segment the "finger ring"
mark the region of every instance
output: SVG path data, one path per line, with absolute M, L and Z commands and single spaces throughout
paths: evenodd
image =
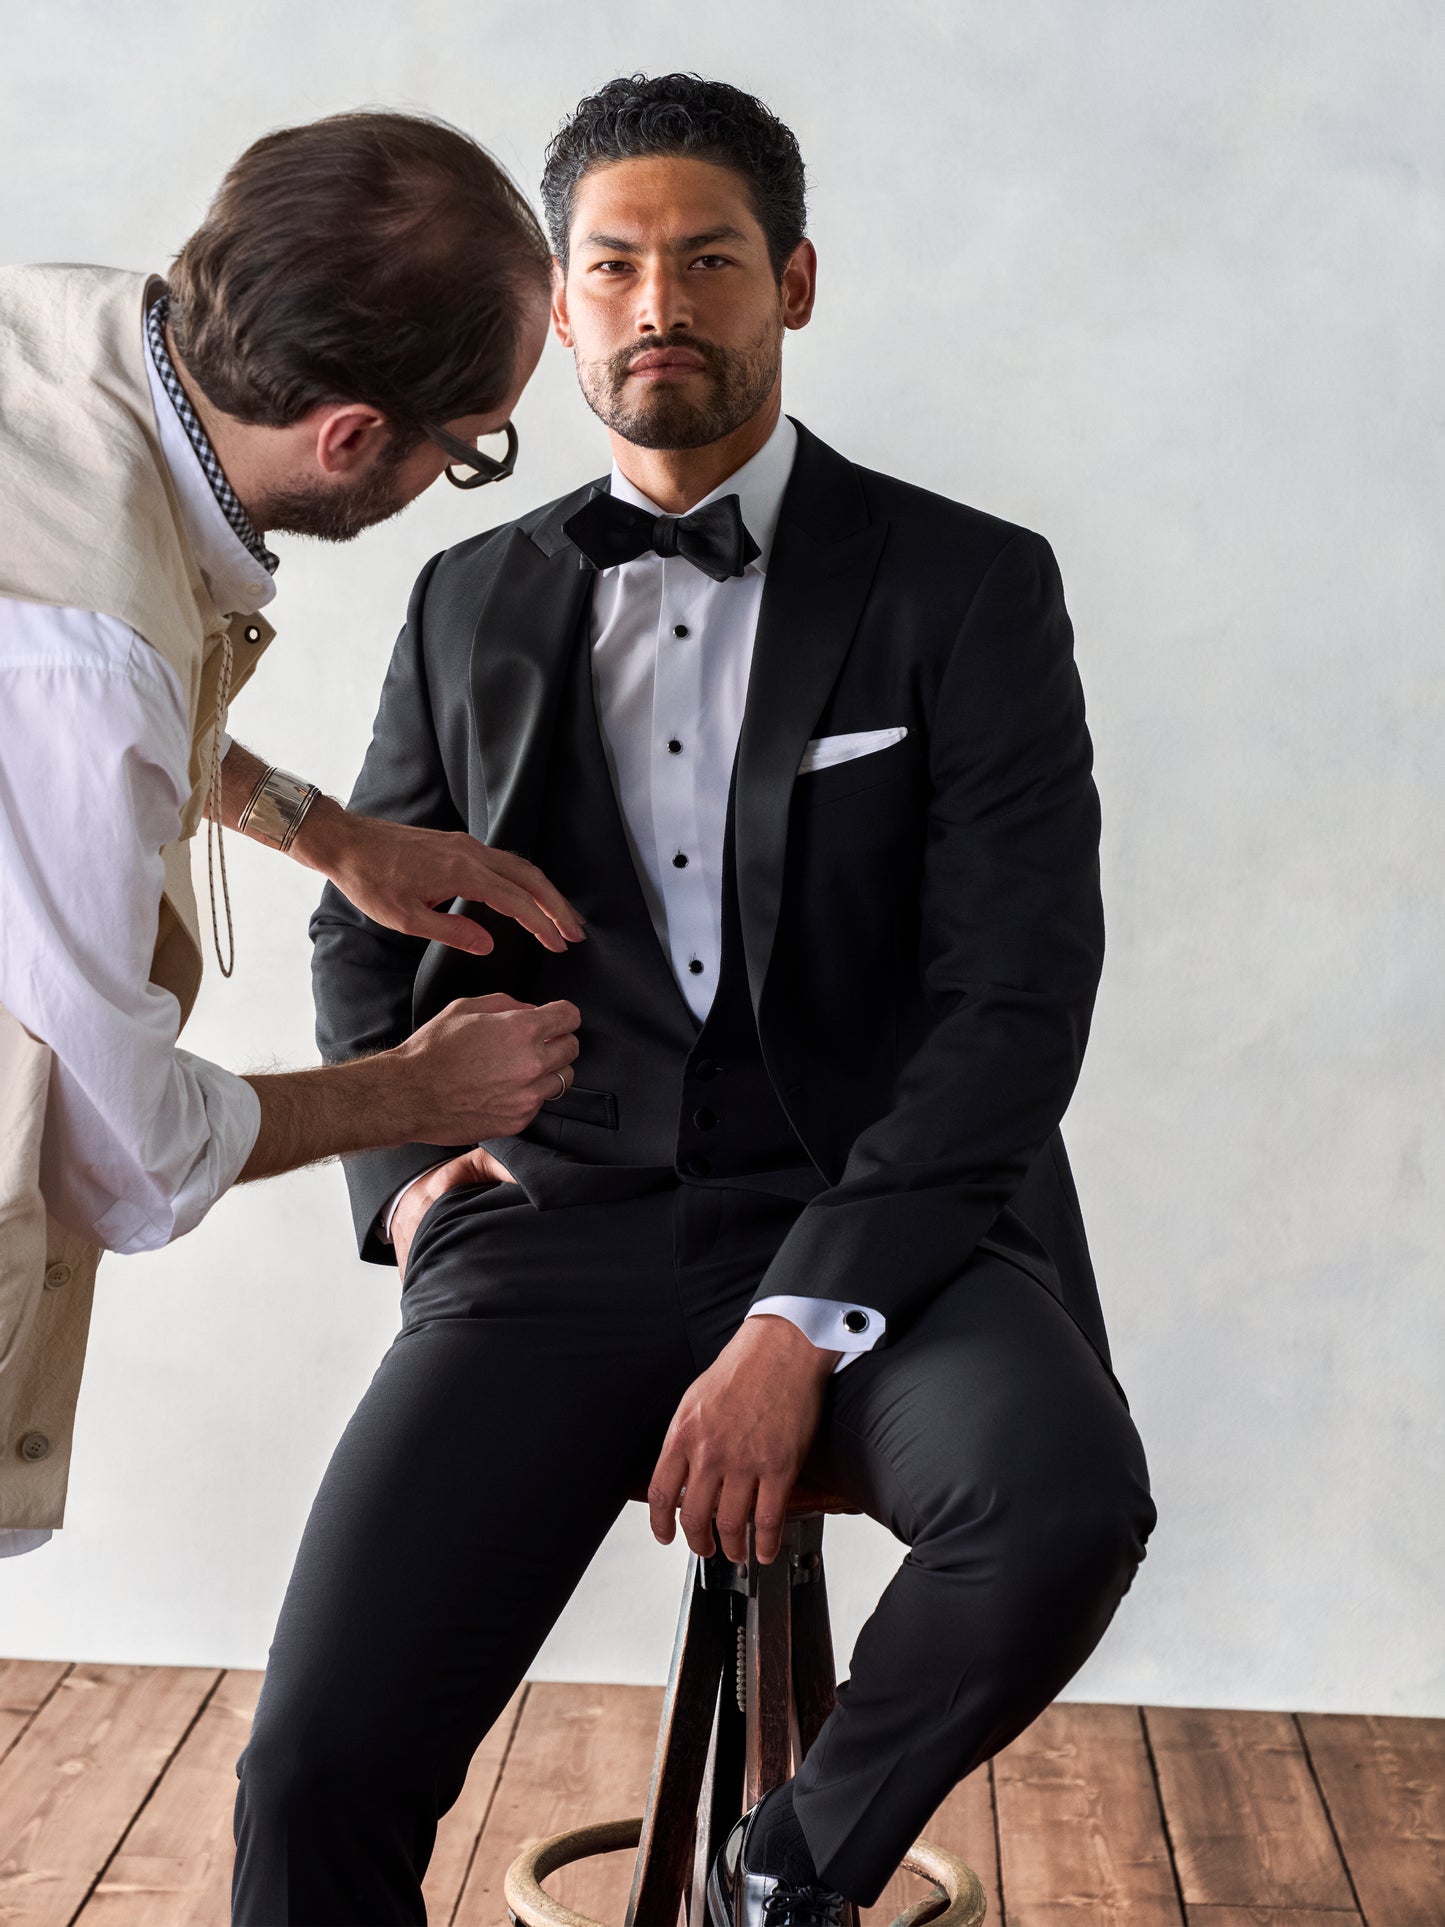
M 565 1096 L 568 1087 L 565 1076 L 562 1072 L 558 1071 L 554 1073 L 559 1079 L 559 1096 Z

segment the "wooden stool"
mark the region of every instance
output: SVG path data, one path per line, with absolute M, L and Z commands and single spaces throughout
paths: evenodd
M 523 1927 L 602 1927 L 545 1894 L 540 1882 L 559 1868 L 593 1854 L 638 1847 L 625 1927 L 676 1927 L 681 1904 L 689 1927 L 708 1927 L 706 1884 L 716 1854 L 739 1815 L 788 1777 L 808 1751 L 834 1703 L 836 1683 L 822 1554 L 824 1515 L 858 1511 L 842 1497 L 799 1484 L 790 1497 L 779 1555 L 766 1567 L 755 1558 L 753 1526 L 748 1527 L 749 1561 L 737 1566 L 721 1552 L 690 1559 L 645 1814 L 640 1818 L 601 1823 L 551 1836 L 522 1853 L 509 1868 L 503 1885 L 511 1919 Z M 901 1863 L 935 1883 L 935 1890 L 901 1916 L 894 1926 L 975 1927 L 984 1917 L 985 1899 L 976 1875 L 957 1858 L 920 1839 Z M 858 1927 L 856 1907 L 846 1908 L 843 1927 Z

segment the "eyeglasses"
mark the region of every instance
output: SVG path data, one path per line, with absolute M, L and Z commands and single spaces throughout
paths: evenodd
M 515 428 L 509 419 L 503 430 L 507 439 L 506 454 L 499 459 L 489 456 L 442 428 L 434 427 L 426 431 L 429 439 L 452 458 L 445 471 L 448 480 L 457 488 L 472 489 L 506 478 L 513 473 L 518 451 L 518 438 Z M 459 473 L 456 464 L 461 464 L 469 473 Z

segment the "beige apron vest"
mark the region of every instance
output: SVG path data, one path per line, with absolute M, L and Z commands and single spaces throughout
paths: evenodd
M 164 850 L 165 880 L 150 978 L 177 997 L 184 1023 L 201 980 L 202 948 L 190 870 L 190 841 L 202 816 L 224 636 L 233 640 L 232 692 L 247 680 L 274 633 L 259 615 L 228 617 L 215 608 L 186 537 L 155 421 L 143 341 L 143 311 L 155 278 L 91 266 L 0 267 L 0 596 L 96 611 L 126 623 L 165 659 L 178 676 L 192 728 L 191 789 L 179 840 Z M 56 1527 L 63 1519 L 73 1427 L 99 1251 L 92 1241 L 49 1218 L 38 1181 L 51 1052 L 0 1005 L 0 1527 Z

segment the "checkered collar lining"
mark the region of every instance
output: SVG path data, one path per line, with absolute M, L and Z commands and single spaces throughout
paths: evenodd
M 162 295 L 151 305 L 146 316 L 147 337 L 154 362 L 164 388 L 189 439 L 218 504 L 232 529 L 255 560 L 270 574 L 276 573 L 280 558 L 266 547 L 227 479 L 220 462 L 185 391 L 166 348 L 164 330 L 170 307 L 169 295 Z

